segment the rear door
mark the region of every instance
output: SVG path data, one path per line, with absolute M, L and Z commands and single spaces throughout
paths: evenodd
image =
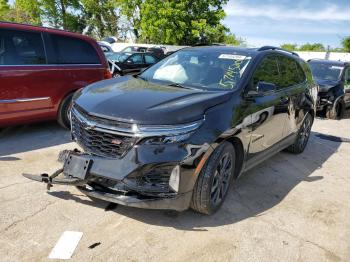
M 344 99 L 347 104 L 350 103 L 350 66 L 348 66 L 345 68 L 344 77 L 344 87 L 345 97 Z
M 285 98 L 278 88 L 276 91 L 272 91 L 267 93 L 262 96 L 256 97 L 248 100 L 250 110 L 252 112 L 252 124 L 250 125 L 251 131 L 251 141 L 249 149 L 248 160 L 247 166 L 249 166 L 261 161 L 266 158 L 274 151 L 273 149 L 283 138 L 283 133 L 286 116 L 284 108 Z M 278 68 L 277 59 L 277 55 L 269 55 L 263 59 L 254 72 L 248 88 L 255 91 L 259 82 L 265 82 L 275 84 L 277 87 L 280 82 L 280 76 Z
M 280 72 L 281 76 L 280 81 L 278 85 L 281 95 L 284 99 L 285 103 L 281 103 L 280 107 L 280 111 L 286 116 L 286 121 L 285 128 L 283 134 L 284 138 L 290 136 L 296 133 L 299 129 L 299 125 L 302 121 L 304 116 L 303 110 L 305 101 L 310 100 L 305 97 L 308 88 L 310 88 L 304 72 L 299 63 L 294 59 L 290 57 L 282 55 L 278 55 L 277 58 Z
M 105 69 L 95 48 L 89 42 L 79 38 L 57 34 L 51 34 L 45 33 L 44 36 L 47 55 L 48 65 L 50 68 L 50 79 L 43 79 L 46 86 L 45 95 L 51 98 L 53 102 L 56 112 L 62 99 L 70 93 L 91 83 L 104 79 L 104 75 Z
M 145 63 L 145 67 L 148 67 L 156 63 L 157 61 L 157 59 L 153 56 L 149 54 L 145 54 L 144 57 Z
M 14 124 L 18 121 L 34 118 L 44 117 L 53 105 L 50 96 L 44 91 L 47 87 L 42 79 L 46 78 L 48 71 L 46 67 L 46 59 L 44 45 L 41 32 L 15 30 L 0 28 L 0 77 L 1 81 L 0 96 L 0 125 L 7 125 Z

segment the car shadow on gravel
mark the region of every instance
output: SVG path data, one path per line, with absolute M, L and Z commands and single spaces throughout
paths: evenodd
M 181 213 L 155 210 L 147 210 L 118 206 L 115 212 L 148 224 L 160 226 L 171 227 L 181 230 L 188 230 L 205 231 L 209 228 L 235 223 L 248 218 L 257 217 L 262 215 L 281 202 L 295 187 L 301 183 L 315 183 L 314 187 L 318 187 L 316 182 L 324 178 L 313 174 L 317 169 L 321 168 L 327 159 L 337 152 L 340 142 L 334 141 L 324 140 L 316 136 L 320 133 L 313 132 L 308 145 L 304 153 L 299 155 L 295 155 L 284 152 L 280 153 L 241 176 L 232 186 L 230 191 L 223 205 L 219 211 L 211 216 L 203 215 L 190 210 Z
M 17 126 L 0 129 L 0 157 L 0 161 L 9 161 L 12 159 L 8 157 L 4 158 L 4 156 L 30 151 L 34 150 L 58 145 L 71 142 L 71 139 L 69 130 L 66 130 L 59 126 L 56 122 L 52 121 L 53 122 L 44 122 L 36 124 Z M 17 160 L 14 157 L 13 160 Z

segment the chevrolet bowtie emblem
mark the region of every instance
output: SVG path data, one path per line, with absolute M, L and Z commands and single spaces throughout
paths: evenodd
M 115 145 L 119 145 L 123 142 L 122 141 L 118 139 L 115 139 L 111 140 L 111 143 Z

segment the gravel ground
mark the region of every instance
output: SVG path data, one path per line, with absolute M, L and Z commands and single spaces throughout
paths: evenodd
M 340 121 L 317 119 L 306 151 L 300 155 L 280 153 L 242 176 L 232 187 L 226 201 L 220 210 L 214 216 L 204 216 L 189 210 L 182 213 L 136 209 L 120 206 L 114 207 L 103 201 L 93 201 L 83 195 L 73 187 L 63 186 L 55 186 L 47 193 L 43 184 L 29 181 L 21 176 L 22 172 L 34 173 L 51 172 L 61 165 L 56 161 L 59 150 L 74 148 L 74 144 L 70 142 L 70 134 L 51 122 L 10 128 L 0 131 L 0 253 L 1 261 L 46 261 L 50 252 L 63 232 L 69 230 L 83 232 L 83 236 L 71 260 L 78 261 L 251 261 L 350 261 L 350 110 L 348 110 L 346 118 Z M 95 248 L 88 248 L 94 244 Z

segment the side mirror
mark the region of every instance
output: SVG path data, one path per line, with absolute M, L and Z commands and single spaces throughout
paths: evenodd
M 252 90 L 248 91 L 247 95 L 250 96 L 264 96 L 264 94 L 269 92 L 277 90 L 276 89 L 276 85 L 272 83 L 260 81 L 260 83 L 259 81 L 256 87 L 256 90 Z
M 133 64 L 133 61 L 131 60 L 127 60 L 126 63 L 129 64 Z
M 272 83 L 266 82 L 259 82 L 257 86 L 257 92 L 260 94 L 269 92 L 277 90 L 276 89 L 276 85 Z

